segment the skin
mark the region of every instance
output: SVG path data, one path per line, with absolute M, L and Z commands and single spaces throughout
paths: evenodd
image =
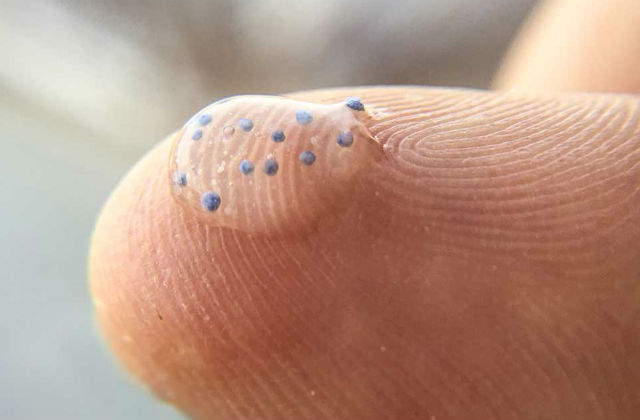
M 640 8 L 637 0 L 551 0 L 540 2 L 521 30 L 495 79 L 495 87 L 527 89 L 533 91 L 563 92 L 574 91 L 640 93 L 640 73 L 637 68 L 640 61 Z
M 359 95 L 367 106 L 386 110 L 367 124 L 372 134 L 385 145 L 385 158 L 371 166 L 348 208 L 294 235 L 253 234 L 207 224 L 175 203 L 166 184 L 170 137 L 147 154 L 120 183 L 101 212 L 92 241 L 89 271 L 98 322 L 110 345 L 127 369 L 156 395 L 195 418 L 628 418 L 640 417 L 640 329 L 637 322 L 640 305 L 640 190 L 640 104 L 638 96 L 548 93 L 560 90 L 638 91 L 640 80 L 618 61 L 599 71 L 598 84 L 592 77 L 575 86 L 581 67 L 533 52 L 555 48 L 553 40 L 564 36 L 557 22 L 568 2 L 551 2 L 539 10 L 515 44 L 507 62 L 497 86 L 534 88 L 547 93 L 490 92 L 417 88 L 356 88 L 295 93 L 293 99 L 331 104 L 351 95 Z M 527 68 L 555 68 L 576 73 L 552 80 Z M 575 8 L 571 21 L 590 16 L 591 8 Z M 604 37 L 627 36 L 632 30 L 599 33 Z M 601 44 L 632 45 L 609 38 Z M 610 9 L 626 3 L 610 1 Z M 636 68 L 640 61 L 629 51 Z

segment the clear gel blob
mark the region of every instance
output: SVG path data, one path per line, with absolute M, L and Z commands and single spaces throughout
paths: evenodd
M 169 167 L 169 179 L 172 194 L 181 206 L 215 226 L 222 226 L 252 233 L 282 233 L 311 226 L 329 214 L 338 212 L 348 204 L 360 177 L 382 153 L 382 147 L 369 132 L 364 123 L 371 118 L 358 98 L 348 98 L 346 102 L 328 105 L 308 103 L 275 96 L 237 96 L 213 103 L 195 115 L 177 135 L 172 148 Z

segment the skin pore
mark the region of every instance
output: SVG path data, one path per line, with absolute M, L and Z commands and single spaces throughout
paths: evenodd
M 292 150 L 290 165 L 278 167 L 287 178 L 266 178 L 260 153 L 252 157 L 254 180 L 279 182 L 277 193 L 262 201 L 261 229 L 253 229 L 249 218 L 219 222 L 197 214 L 200 197 L 186 206 L 173 197 L 176 168 L 171 168 L 174 135 L 157 145 L 126 175 L 103 209 L 92 240 L 89 271 L 98 322 L 113 351 L 128 369 L 157 396 L 196 418 L 487 418 L 631 418 L 640 415 L 639 339 L 640 265 L 637 244 L 640 239 L 640 138 L 638 97 L 621 95 L 529 93 L 395 87 L 322 90 L 286 95 L 290 99 L 321 107 L 344 103 L 345 97 L 358 96 L 369 114 L 360 122 L 380 147 L 355 178 L 349 178 L 349 194 L 338 193 L 322 215 L 297 219 L 289 207 L 301 193 L 312 204 L 315 190 L 324 195 L 336 185 L 313 180 L 305 192 L 288 183 L 305 171 L 341 165 L 343 156 L 317 151 L 312 166 L 295 159 L 308 147 Z M 263 147 L 285 146 L 305 136 L 287 136 L 281 145 L 265 136 L 255 139 Z M 237 156 L 231 168 L 244 181 L 239 165 L 247 156 Z M 287 220 L 305 225 L 282 234 Z M 617 80 L 614 67 L 610 79 L 614 91 Z M 251 119 L 257 131 L 260 118 L 237 116 Z

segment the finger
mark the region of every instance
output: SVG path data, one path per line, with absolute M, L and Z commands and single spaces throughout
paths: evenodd
M 640 414 L 640 404 L 634 394 L 640 384 L 637 316 L 640 267 L 637 244 L 640 237 L 638 99 L 626 96 L 561 96 L 535 97 L 506 93 L 410 88 L 362 88 L 305 92 L 292 96 L 310 103 L 339 103 L 345 96 L 358 95 L 366 106 L 365 126 L 381 145 L 379 156 L 362 161 L 361 156 L 318 152 L 316 164 L 343 168 L 345 159 L 358 164 L 358 178 L 347 178 L 352 196 L 328 207 L 332 212 L 319 217 L 298 197 L 311 191 L 323 197 L 335 187 L 331 176 L 300 184 L 315 166 L 284 166 L 273 179 L 277 189 L 259 189 L 227 214 L 220 206 L 220 219 L 200 217 L 204 212 L 172 198 L 167 176 L 171 140 L 164 140 L 135 166 L 112 194 L 98 221 L 92 241 L 89 273 L 99 323 L 112 348 L 129 370 L 161 398 L 196 418 L 260 418 L 633 417 Z M 321 147 L 335 147 L 329 124 L 280 143 L 291 149 L 322 129 Z M 290 127 L 286 114 L 255 120 L 256 148 L 272 147 L 269 139 L 257 135 L 273 120 Z M 284 212 L 299 228 L 287 232 L 278 213 Z M 243 214 L 254 209 L 258 224 L 244 223 Z M 251 113 L 256 102 L 239 100 L 239 109 Z M 252 185 L 266 182 L 266 174 L 255 171 Z M 239 188 L 244 179 L 238 170 L 232 183 Z
M 500 89 L 519 88 L 534 91 L 587 91 L 640 93 L 640 47 L 640 8 L 637 0 L 548 0 L 542 2 L 529 19 L 507 55 L 495 80 L 495 86 Z

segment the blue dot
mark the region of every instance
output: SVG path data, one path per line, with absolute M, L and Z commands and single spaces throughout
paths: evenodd
M 311 151 L 302 151 L 304 152 L 300 153 L 299 158 L 300 162 L 305 165 L 310 165 L 314 163 L 316 159 L 316 158 L 315 154 Z
M 311 113 L 305 110 L 298 110 L 296 113 L 296 119 L 299 124 L 303 125 L 307 125 L 311 123 L 313 119 Z
M 364 111 L 364 106 L 358 97 L 349 97 L 345 99 L 345 105 L 350 108 L 357 111 Z
M 251 161 L 247 160 L 243 160 L 239 165 L 239 169 L 244 175 L 248 175 L 252 173 L 254 170 L 254 165 Z
M 202 194 L 201 199 L 201 205 L 205 210 L 210 211 L 214 211 L 218 209 L 221 203 L 221 198 L 218 193 L 209 191 Z
M 209 114 L 202 114 L 198 119 L 198 123 L 202 126 L 204 126 L 208 124 L 212 121 L 212 116 Z
M 202 137 L 203 133 L 204 132 L 200 129 L 198 129 L 194 131 L 191 138 L 194 140 L 198 140 Z
M 176 171 L 173 175 L 173 182 L 177 185 L 182 186 L 186 186 L 187 184 L 187 174 L 181 171 Z
M 278 163 L 275 159 L 271 158 L 270 158 L 265 161 L 263 169 L 266 174 L 270 176 L 272 176 L 276 174 L 279 168 L 279 164 Z
M 352 145 L 353 141 L 353 136 L 351 132 L 340 132 L 337 137 L 337 144 L 343 147 L 349 147 Z
M 271 137 L 274 142 L 283 142 L 285 139 L 285 135 L 283 131 L 279 129 L 273 132 Z
M 243 131 L 248 132 L 252 130 L 253 126 L 253 121 L 250 119 L 246 118 L 242 118 L 238 120 L 238 125 L 241 127 Z

